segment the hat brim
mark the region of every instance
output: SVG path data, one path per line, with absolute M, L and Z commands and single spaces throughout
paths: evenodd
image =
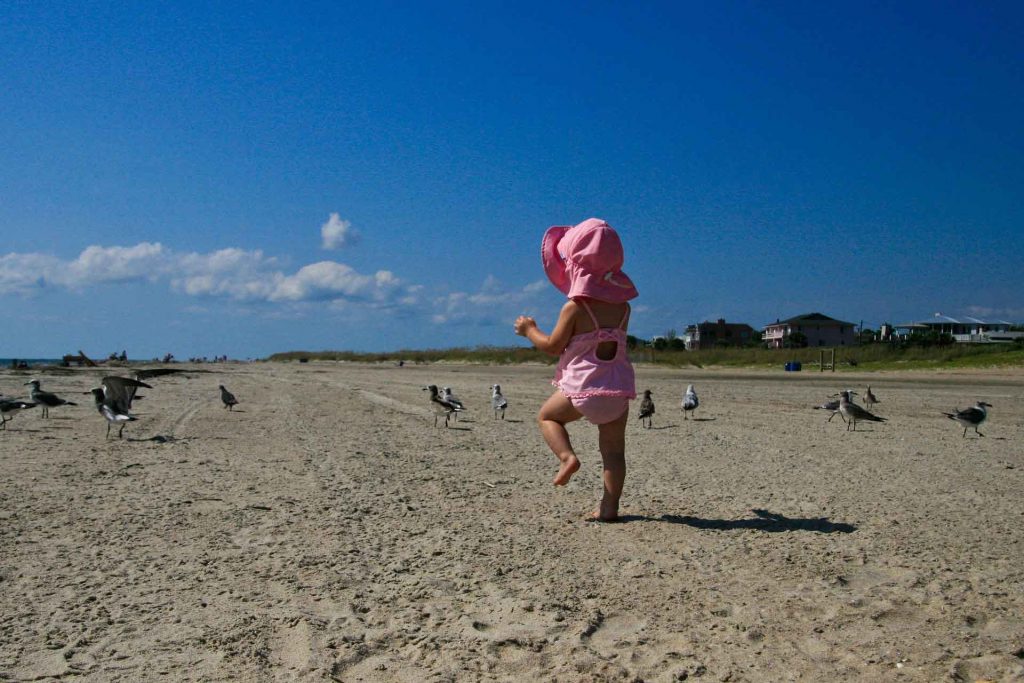
M 570 279 L 565 266 L 565 262 L 558 250 L 559 243 L 572 226 L 553 226 L 546 231 L 542 240 L 541 253 L 543 267 L 548 278 L 555 287 L 565 294 L 569 294 L 570 286 Z

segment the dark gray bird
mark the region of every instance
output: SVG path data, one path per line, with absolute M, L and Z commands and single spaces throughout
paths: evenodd
M 836 399 L 830 400 L 814 407 L 814 409 L 822 409 L 830 412 L 831 414 L 827 422 L 830 422 L 839 413 L 840 401 L 837 397 Z M 845 418 L 840 415 L 841 419 L 845 422 Z
M 452 392 L 452 388 L 447 386 L 443 388 L 441 399 L 457 406 L 458 410 L 453 415 L 453 420 L 457 422 L 457 412 L 464 411 L 464 406 L 460 399 L 457 398 Z
M 871 410 L 875 404 L 881 403 L 872 392 L 869 385 L 864 396 L 864 403 L 867 408 Z
M 143 397 L 136 395 L 138 388 L 152 388 L 152 386 L 137 379 L 114 376 L 103 377 L 101 384 L 101 388 L 104 393 L 104 403 L 112 408 L 117 414 L 129 414 L 133 401 Z
M 987 420 L 987 408 L 993 406 L 986 402 L 978 401 L 974 407 L 963 410 L 955 409 L 953 413 L 942 413 L 947 417 L 957 422 L 964 427 L 963 437 L 966 437 L 967 428 L 973 428 L 978 435 L 982 437 L 984 436 L 977 428 Z
M 682 409 L 684 413 L 684 419 L 687 419 L 687 414 L 697 409 L 699 405 L 699 401 L 695 392 L 693 384 L 689 384 L 682 400 Z
M 221 393 L 221 399 L 226 409 L 233 410 L 233 406 L 238 404 L 236 397 L 222 385 L 219 385 Z
M 440 396 L 436 385 L 428 385 L 422 389 L 430 392 L 430 403 L 435 416 L 434 426 L 437 427 L 437 418 L 444 414 L 446 429 L 448 426 L 450 416 L 463 410 L 461 404 L 455 404 L 444 399 Z
M 501 420 L 505 420 L 505 412 L 508 406 L 508 402 L 502 394 L 500 385 L 496 384 L 491 386 L 492 392 L 491 403 L 494 413 L 494 417 L 496 420 L 500 412 Z
M 853 431 L 856 431 L 856 422 L 861 421 L 886 422 L 886 419 L 874 415 L 865 409 L 853 403 L 851 397 L 856 393 L 848 390 L 840 393 L 840 403 L 839 410 L 841 415 L 847 422 L 847 430 L 849 431 L 852 425 Z
M 37 405 L 35 402 L 24 401 L 16 399 L 7 399 L 0 397 L 0 429 L 6 430 L 6 423 L 11 420 L 16 413 L 22 410 L 33 408 Z
M 89 393 L 93 395 L 96 408 L 107 422 L 107 438 L 109 438 L 111 424 L 119 425 L 118 437 L 123 439 L 123 430 L 126 423 L 137 419 L 130 411 L 133 400 L 140 397 L 135 397 L 139 387 L 152 388 L 149 384 L 136 379 L 114 376 L 103 377 L 100 387 L 92 389 Z
M 93 394 L 96 407 L 99 413 L 104 417 L 107 422 L 107 427 L 106 438 L 109 439 L 111 426 L 116 424 L 119 425 L 118 436 L 119 439 L 123 438 L 123 430 L 128 421 L 137 421 L 136 417 L 126 412 L 115 408 L 112 403 L 108 403 L 106 393 L 104 387 L 92 389 L 90 393 Z
M 827 422 L 830 422 L 838 413 L 845 424 L 846 420 L 839 411 L 840 405 L 839 394 L 833 394 L 831 399 L 817 406 L 814 406 L 814 409 L 822 409 L 830 412 L 831 414 Z M 855 395 L 853 391 L 848 389 L 847 391 L 852 395 Z
M 47 419 L 50 408 L 65 405 L 77 405 L 76 403 L 63 399 L 52 393 L 41 390 L 39 380 L 33 379 L 26 383 L 25 386 L 31 386 L 31 397 L 34 402 L 42 407 L 42 417 Z
M 651 390 L 644 390 L 642 400 L 640 406 L 639 418 L 644 426 L 649 429 L 652 426 L 653 422 L 652 418 L 655 412 L 655 406 L 651 396 Z

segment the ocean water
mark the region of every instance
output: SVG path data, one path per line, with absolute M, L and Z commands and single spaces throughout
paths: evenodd
M 48 365 L 58 365 L 61 363 L 61 359 L 51 359 L 29 358 L 20 358 L 16 360 L 25 362 L 29 364 L 29 366 Z M 10 369 L 14 359 L 10 358 L 0 358 L 0 369 Z

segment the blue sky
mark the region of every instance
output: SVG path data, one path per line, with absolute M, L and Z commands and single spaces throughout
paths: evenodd
M 546 227 L 601 216 L 621 232 L 628 271 L 640 290 L 630 331 L 646 337 L 717 316 L 757 326 L 812 310 L 873 326 L 943 313 L 1024 320 L 1024 49 L 1024 6 L 1019 3 L 485 2 L 421 3 L 5 3 L 0 6 L 0 298 L 4 310 L 0 356 L 47 357 L 82 349 L 91 354 L 257 357 L 293 348 L 374 350 L 523 343 L 511 334 L 511 320 L 525 312 L 550 326 L 562 301 L 539 266 L 539 242 Z

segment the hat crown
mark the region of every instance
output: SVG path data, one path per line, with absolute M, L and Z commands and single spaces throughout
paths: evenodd
M 622 269 L 624 254 L 620 238 L 615 230 L 601 219 L 590 218 L 575 226 L 556 226 L 549 229 L 542 240 L 541 255 L 546 274 L 553 284 L 570 298 L 585 297 L 611 302 L 625 302 L 637 296 L 636 288 Z
M 599 219 L 588 219 L 566 234 L 564 250 L 566 261 L 603 277 L 607 272 L 621 269 L 624 257 L 621 241 L 615 230 Z

